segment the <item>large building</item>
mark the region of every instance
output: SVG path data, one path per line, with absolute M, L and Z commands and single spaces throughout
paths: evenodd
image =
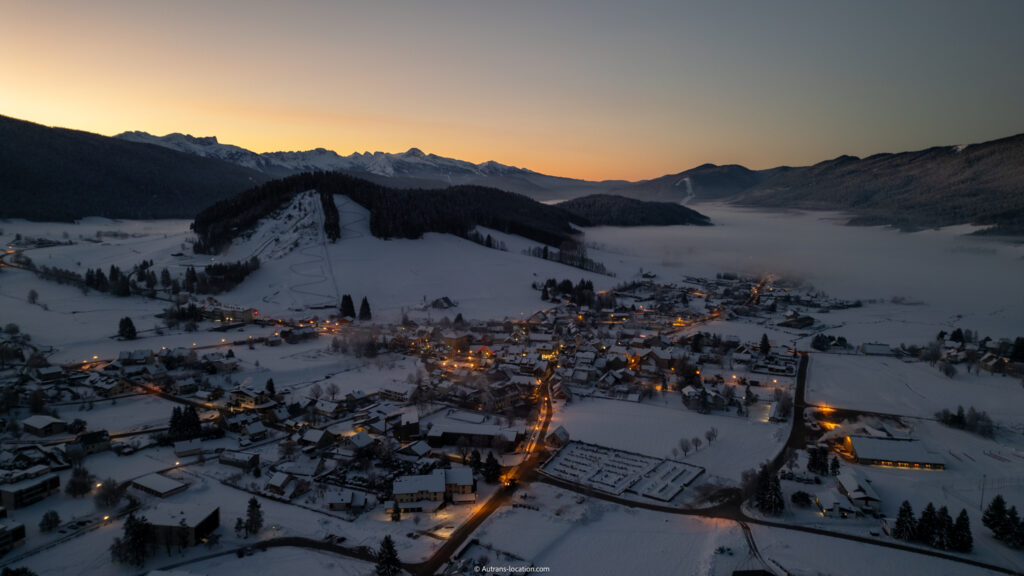
M 457 503 L 476 502 L 476 487 L 471 468 L 454 468 L 452 469 L 437 469 L 429 474 L 400 477 L 393 482 L 393 496 L 403 511 L 431 511 L 441 507 L 447 499 Z
M 908 469 L 929 470 L 945 470 L 944 460 L 938 455 L 927 451 L 922 443 L 917 440 L 885 438 L 866 436 L 847 436 L 844 440 L 844 447 L 854 460 L 860 464 Z
M 178 481 L 156 473 L 152 473 L 130 481 L 130 486 L 148 494 L 162 498 L 164 498 L 183 491 L 187 489 L 187 485 Z
M 42 465 L 38 465 L 11 475 L 11 482 L 0 485 L 0 502 L 6 509 L 17 509 L 36 503 L 59 491 L 60 485 L 59 475 L 51 472 L 49 467 Z
M 24 525 L 20 523 L 5 520 L 0 522 L 0 556 L 4 555 L 14 547 L 25 539 L 26 534 Z
M 212 508 L 198 504 L 175 503 L 177 504 L 161 504 L 158 508 L 144 512 L 147 520 L 153 525 L 153 543 L 158 546 L 162 545 L 167 546 L 191 547 L 200 543 L 215 530 L 219 527 L 220 516 L 219 507 Z

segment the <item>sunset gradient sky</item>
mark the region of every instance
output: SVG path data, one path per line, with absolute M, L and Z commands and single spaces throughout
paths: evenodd
M 843 154 L 862 155 L 982 141 L 1024 132 L 1024 1 L 690 2 L 679 0 L 641 2 L 448 0 L 411 2 L 167 0 L 0 1 L 0 115 L 112 135 L 127 130 L 209 136 L 259 152 L 324 147 L 340 152 L 421 150 L 476 162 L 494 160 L 552 174 L 592 179 L 644 179 L 709 163 L 740 163 L 752 168 L 809 164 Z

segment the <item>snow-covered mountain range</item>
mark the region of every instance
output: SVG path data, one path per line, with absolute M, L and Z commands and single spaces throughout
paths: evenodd
M 365 152 L 343 156 L 331 150 L 320 148 L 304 151 L 258 153 L 233 145 L 220 143 L 216 137 L 197 137 L 179 133 L 157 136 L 135 130 L 117 135 L 119 139 L 156 145 L 195 155 L 222 160 L 275 176 L 281 176 L 317 170 L 347 172 L 394 187 L 411 187 L 434 188 L 465 184 L 489 186 L 526 194 L 539 200 L 555 200 L 604 191 L 618 182 L 593 182 L 545 175 L 526 169 L 489 161 L 477 164 L 461 160 L 425 153 L 414 147 L 403 153 Z

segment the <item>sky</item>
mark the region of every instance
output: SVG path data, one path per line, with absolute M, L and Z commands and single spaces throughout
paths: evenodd
M 0 115 L 110 135 L 130 130 L 209 136 L 259 152 L 325 147 L 346 155 L 356 151 L 400 152 L 410 148 L 475 162 L 491 160 L 556 175 L 592 179 L 648 179 L 710 162 L 759 168 L 810 164 L 844 154 L 865 155 L 985 141 L 1024 132 L 1024 2 L 925 0 L 834 2 L 525 0 L 348 1 L 308 0 L 44 1 L 0 0 Z

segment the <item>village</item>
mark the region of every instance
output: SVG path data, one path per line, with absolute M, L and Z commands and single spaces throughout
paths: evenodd
M 949 460 L 897 416 L 853 405 L 837 410 L 830 394 L 800 398 L 809 354 L 843 361 L 859 357 L 918 362 L 922 352 L 875 341 L 854 344 L 841 337 L 821 338 L 823 314 L 854 313 L 867 304 L 831 299 L 770 278 L 746 278 L 731 274 L 664 284 L 652 274 L 605 291 L 567 281 L 534 285 L 545 308 L 525 318 L 483 321 L 448 317 L 450 302 L 440 302 L 433 314 L 386 325 L 333 314 L 290 320 L 263 318 L 256 309 L 225 305 L 211 298 L 194 303 L 201 319 L 189 331 L 171 329 L 125 345 L 114 357 L 96 354 L 71 363 L 51 364 L 29 336 L 9 325 L 2 335 L 3 431 L 0 474 L 3 515 L 0 562 L 24 559 L 78 537 L 110 548 L 114 523 L 138 513 L 148 518 L 150 549 L 221 548 L 230 529 L 243 545 L 251 533 L 268 542 L 292 529 L 286 518 L 322 518 L 316 539 L 354 558 L 371 559 L 381 536 L 395 534 L 401 559 L 411 567 L 444 556 L 454 570 L 464 567 L 475 551 L 443 549 L 451 538 L 465 539 L 460 527 L 489 516 L 488 504 L 513 495 L 523 481 L 550 483 L 586 496 L 695 513 L 731 502 L 748 487 L 748 472 L 774 465 L 782 491 L 793 498 L 793 524 L 821 527 L 822 520 L 854 520 L 825 527 L 837 533 L 890 535 L 893 523 L 883 513 L 899 503 L 882 500 L 876 485 L 862 467 L 942 471 Z M 958 365 L 980 372 L 1014 375 L 1022 370 L 1003 342 L 967 342 L 962 334 L 939 341 L 936 374 Z M 272 528 L 268 532 L 249 499 L 265 505 Z M 526 491 L 515 505 L 531 510 Z M 587 411 L 608 405 L 615 416 Z M 1022 459 L 1018 450 L 1000 458 Z M 745 508 L 755 519 L 764 510 Z

